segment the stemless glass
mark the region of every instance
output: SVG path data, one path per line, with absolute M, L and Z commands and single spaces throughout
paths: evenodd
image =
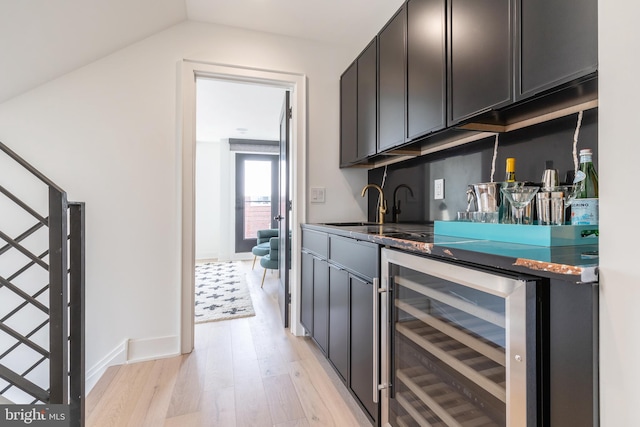
M 524 209 L 532 200 L 540 188 L 536 186 L 514 186 L 510 187 L 505 187 L 501 188 L 502 193 L 516 210 L 515 213 L 515 224 L 522 224 L 523 222 L 522 218 Z

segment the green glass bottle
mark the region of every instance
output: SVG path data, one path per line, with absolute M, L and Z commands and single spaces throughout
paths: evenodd
M 582 149 L 580 152 L 580 164 L 574 180 L 574 185 L 577 186 L 575 199 L 571 205 L 571 225 L 597 225 L 599 220 L 598 211 L 599 204 L 598 201 L 598 177 L 592 161 L 592 149 Z

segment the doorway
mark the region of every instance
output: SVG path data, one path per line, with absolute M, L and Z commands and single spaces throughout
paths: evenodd
M 271 71 L 184 61 L 182 71 L 182 160 L 182 237 L 181 280 L 182 284 L 181 301 L 181 353 L 187 353 L 192 350 L 194 337 L 193 309 L 194 299 L 194 277 L 193 266 L 195 262 L 195 207 L 194 162 L 196 140 L 195 135 L 195 81 L 197 77 L 216 78 L 233 82 L 242 82 L 269 85 L 290 90 L 292 94 L 291 155 L 292 164 L 291 215 L 292 230 L 291 241 L 291 321 L 290 329 L 293 334 L 301 335 L 305 332 L 297 320 L 298 316 L 299 282 L 298 277 L 300 244 L 297 224 L 304 221 L 306 196 L 304 189 L 306 185 L 305 163 L 306 155 L 306 79 L 304 75 Z

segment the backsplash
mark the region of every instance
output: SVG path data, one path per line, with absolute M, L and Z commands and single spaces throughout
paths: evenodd
M 392 222 L 393 194 L 398 185 L 407 184 L 413 192 L 413 198 L 406 188 L 398 188 L 397 198 L 400 202 L 399 222 L 426 222 L 455 219 L 457 211 L 466 210 L 466 189 L 468 184 L 490 181 L 495 136 L 465 145 L 387 166 L 384 192 L 388 205 L 385 221 Z M 494 181 L 503 181 L 505 173 L 505 162 L 507 157 L 516 157 L 516 177 L 518 181 L 539 182 L 547 160 L 553 161 L 553 167 L 559 170 L 562 182 L 574 170 L 573 155 L 573 140 L 578 114 L 572 115 L 500 135 L 494 177 Z M 576 149 L 592 148 L 596 170 L 598 166 L 598 140 L 597 135 L 598 109 L 593 109 L 584 112 Z M 371 191 L 368 200 L 368 219 L 373 222 L 376 217 L 377 192 Z M 433 200 L 434 180 L 444 178 L 445 192 L 443 200 Z M 382 184 L 385 167 L 369 170 L 368 183 Z

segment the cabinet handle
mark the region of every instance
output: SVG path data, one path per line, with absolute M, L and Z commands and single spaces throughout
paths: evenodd
M 379 340 L 379 324 L 380 320 L 379 315 L 378 297 L 379 287 L 379 279 L 374 277 L 373 282 L 373 324 L 373 402 L 378 403 L 379 365 L 379 349 L 380 345 Z
M 379 305 L 379 295 L 388 291 L 388 289 L 384 287 L 379 287 L 380 279 L 375 277 L 373 280 L 373 358 L 373 402 L 378 404 L 378 400 L 379 391 L 387 387 L 387 384 L 380 384 L 379 371 L 380 373 L 380 341 L 379 336 L 381 323 Z

